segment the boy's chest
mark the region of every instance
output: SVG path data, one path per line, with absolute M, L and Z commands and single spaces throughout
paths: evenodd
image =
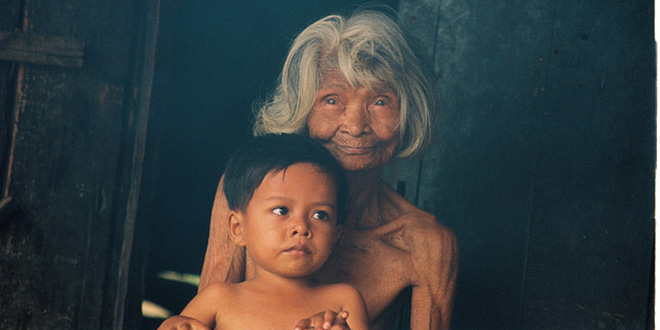
M 338 310 L 340 307 L 328 302 L 323 303 L 320 299 L 308 299 L 297 297 L 293 293 L 290 295 L 280 295 L 276 297 L 256 297 L 248 301 L 238 302 L 228 305 L 219 310 L 216 320 L 216 330 L 256 329 L 273 330 L 291 330 L 295 328 L 297 322 L 302 319 L 310 317 L 319 312 L 327 310 Z

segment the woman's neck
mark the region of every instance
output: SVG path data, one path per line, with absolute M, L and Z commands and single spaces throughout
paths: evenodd
M 357 229 L 366 229 L 378 227 L 392 220 L 390 215 L 393 204 L 390 195 L 390 190 L 381 178 L 382 168 L 363 171 L 352 171 L 346 173 L 347 179 L 349 183 L 348 214 L 344 226 Z

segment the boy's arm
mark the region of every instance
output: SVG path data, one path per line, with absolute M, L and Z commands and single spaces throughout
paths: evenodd
M 179 315 L 175 315 L 167 319 L 159 326 L 157 330 L 211 330 L 210 328 L 202 323 L 195 319 Z
M 348 312 L 347 324 L 351 330 L 369 330 L 369 320 L 364 299 L 358 290 L 348 284 L 344 284 L 342 290 L 344 294 L 342 310 Z
M 209 330 L 215 327 L 216 321 L 217 307 L 220 303 L 227 295 L 224 291 L 225 287 L 219 284 L 209 286 L 206 290 L 199 293 L 191 300 L 180 314 L 169 318 L 162 323 L 158 329 L 159 330 Z
M 222 189 L 224 174 L 218 185 L 212 210 L 208 244 L 203 265 L 198 292 L 202 292 L 206 287 L 213 283 L 222 282 L 234 283 L 244 280 L 245 266 L 245 253 L 244 248 L 238 247 L 231 242 L 228 235 L 228 226 L 227 221 L 229 213 L 229 208 Z

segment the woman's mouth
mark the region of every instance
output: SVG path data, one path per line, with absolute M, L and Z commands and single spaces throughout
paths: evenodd
M 367 154 L 372 151 L 372 147 L 356 146 L 349 146 L 345 145 L 335 144 L 339 150 L 340 149 L 344 154 L 353 155 L 362 155 Z

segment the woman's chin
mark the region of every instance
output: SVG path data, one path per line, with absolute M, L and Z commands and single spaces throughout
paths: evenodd
M 386 161 L 372 157 L 361 155 L 363 156 L 350 155 L 352 156 L 344 156 L 336 157 L 342 167 L 345 171 L 354 172 L 365 171 L 384 167 L 388 163 Z

